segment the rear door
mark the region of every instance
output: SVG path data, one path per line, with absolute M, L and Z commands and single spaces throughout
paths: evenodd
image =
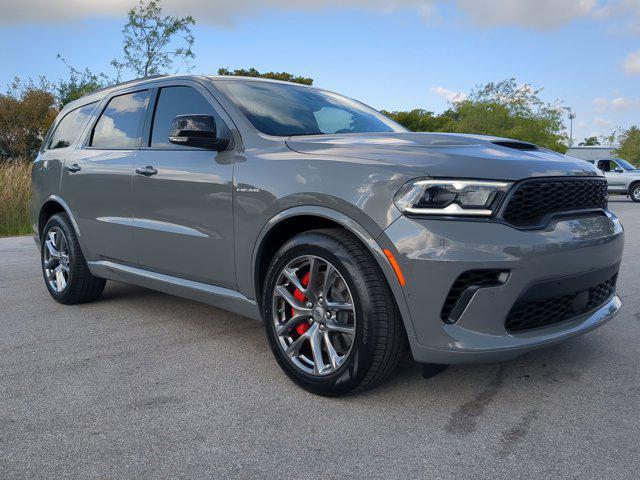
M 172 144 L 168 141 L 171 122 L 176 115 L 196 114 L 213 115 L 219 135 L 231 138 L 230 120 L 209 92 L 197 82 L 184 80 L 158 82 L 154 97 L 156 101 L 147 121 L 145 144 L 135 158 L 134 195 L 134 242 L 140 267 L 151 271 L 228 288 L 236 288 L 234 261 L 233 234 L 232 184 L 234 154 L 233 141 L 227 151 L 219 152 Z
M 87 260 L 108 260 L 123 264 L 134 265 L 136 261 L 132 238 L 132 182 L 135 156 L 141 144 L 144 121 L 151 89 L 139 88 L 134 90 L 126 90 L 111 95 L 101 102 L 98 115 L 88 132 L 83 145 L 66 158 L 62 186 L 63 196 L 71 208 L 77 221 Z
M 37 166 L 38 170 L 38 189 L 34 192 L 42 195 L 38 203 L 39 207 L 51 194 L 60 195 L 62 184 L 66 183 L 69 172 L 64 168 L 66 159 L 73 155 L 74 149 L 77 143 L 81 142 L 82 134 L 90 122 L 93 113 L 98 106 L 98 102 L 93 102 L 69 111 L 65 113 L 45 140 L 40 158 L 41 162 Z

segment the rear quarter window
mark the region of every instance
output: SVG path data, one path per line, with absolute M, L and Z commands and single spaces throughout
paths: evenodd
M 96 105 L 95 102 L 73 110 L 66 114 L 58 124 L 52 134 L 48 145 L 48 149 L 52 149 L 67 148 L 73 144 L 88 122 Z

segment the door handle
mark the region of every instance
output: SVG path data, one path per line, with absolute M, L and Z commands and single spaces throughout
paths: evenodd
M 136 174 L 147 176 L 151 176 L 157 174 L 158 172 L 159 171 L 152 166 L 147 166 L 143 168 L 136 168 Z
M 71 173 L 75 173 L 81 170 L 81 167 L 76 163 L 69 166 L 66 166 L 66 170 L 70 172 Z

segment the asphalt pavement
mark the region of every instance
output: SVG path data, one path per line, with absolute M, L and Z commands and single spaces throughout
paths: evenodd
M 626 227 L 626 249 L 618 286 L 624 305 L 619 317 L 603 327 L 561 345 L 532 353 L 502 364 L 451 367 L 432 379 L 423 380 L 419 366 L 407 358 L 390 380 L 370 392 L 339 399 L 319 398 L 296 387 L 279 369 L 268 347 L 261 323 L 202 304 L 132 286 L 109 282 L 101 301 L 72 307 L 57 304 L 47 294 L 40 271 L 37 250 L 31 237 L 0 238 L 0 478 L 105 479 L 216 478 L 323 479 L 342 478 L 514 478 L 631 479 L 640 476 L 640 205 L 614 196 L 609 205 Z

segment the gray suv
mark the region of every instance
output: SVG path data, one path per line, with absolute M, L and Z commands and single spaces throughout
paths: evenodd
M 501 138 L 470 135 L 413 133 L 361 103 L 331 92 L 289 83 L 234 77 L 177 76 L 139 79 L 88 95 L 66 106 L 53 125 L 33 166 L 32 223 L 48 293 L 61 304 L 75 304 L 99 298 L 107 280 L 130 283 L 205 302 L 264 322 L 270 347 L 283 370 L 296 384 L 321 395 L 339 395 L 376 385 L 391 373 L 408 345 L 415 360 L 438 370 L 438 365 L 499 361 L 576 336 L 600 326 L 615 315 L 621 306 L 615 285 L 623 249 L 623 227 L 607 207 L 607 182 L 594 166 L 529 144 Z

